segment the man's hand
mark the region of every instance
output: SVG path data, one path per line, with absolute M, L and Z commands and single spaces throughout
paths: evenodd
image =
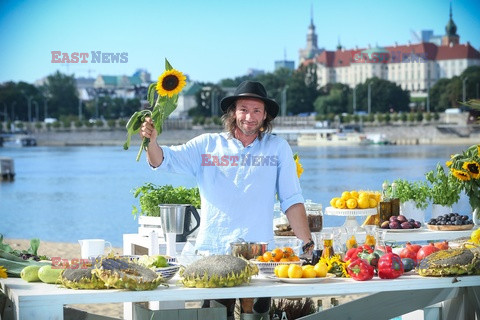
M 152 119 L 150 117 L 146 117 L 144 122 L 142 124 L 140 129 L 139 134 L 141 138 L 149 138 L 150 140 L 147 149 L 147 157 L 149 162 L 153 167 L 157 167 L 161 165 L 163 161 L 163 151 L 158 145 L 156 141 L 158 135 L 157 131 L 154 126 Z
M 142 123 L 141 128 L 139 132 L 141 138 L 148 138 L 150 139 L 150 143 L 155 142 L 158 135 L 158 134 L 154 126 L 153 121 L 150 117 L 146 117 L 144 122 Z

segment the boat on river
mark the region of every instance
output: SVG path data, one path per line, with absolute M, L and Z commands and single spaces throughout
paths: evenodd
M 4 147 L 28 147 L 37 146 L 37 142 L 35 138 L 28 134 L 20 134 L 14 133 L 16 134 L 5 134 L 1 135 L 1 139 Z
M 297 146 L 333 146 L 366 145 L 371 144 L 374 142 L 367 138 L 366 134 L 353 131 L 349 131 L 347 132 L 336 129 L 318 129 L 311 131 L 302 133 L 298 135 L 297 140 Z

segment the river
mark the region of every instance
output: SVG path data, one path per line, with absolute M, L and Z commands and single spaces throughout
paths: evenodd
M 75 242 L 79 239 L 92 238 L 104 238 L 116 246 L 122 246 L 122 235 L 126 233 L 136 233 L 138 226 L 131 213 L 133 206 L 138 204 L 132 193 L 133 189 L 147 183 L 181 185 L 192 187 L 196 185 L 191 177 L 151 171 L 143 158 L 138 164 L 135 160 L 137 147 L 125 151 L 120 147 L 104 146 L 90 147 L 56 147 L 0 148 L 0 157 L 10 157 L 14 159 L 16 176 L 14 182 L 0 182 L 0 231 L 6 238 L 39 238 L 46 241 Z M 332 197 L 340 195 L 342 191 L 356 189 L 380 190 L 384 180 L 392 181 L 398 178 L 410 180 L 423 180 L 426 172 L 435 168 L 437 162 L 444 164 L 451 154 L 460 152 L 468 146 L 446 146 L 424 145 L 402 146 L 389 145 L 385 146 L 370 145 L 365 146 L 331 147 L 291 147 L 300 155 L 305 171 L 300 180 L 305 198 L 321 204 L 326 207 Z M 461 201 L 454 207 L 454 211 L 464 214 L 471 214 L 466 196 L 462 195 Z M 324 216 L 324 226 L 342 225 L 345 218 L 333 216 Z M 426 215 L 430 216 L 430 206 Z

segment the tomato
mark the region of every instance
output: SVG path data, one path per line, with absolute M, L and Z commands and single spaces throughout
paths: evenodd
M 435 247 L 433 243 L 431 243 L 428 245 L 423 246 L 418 252 L 417 255 L 417 263 L 421 263 L 422 260 L 429 255 L 435 252 L 440 250 L 439 248 Z
M 372 279 L 374 275 L 374 268 L 367 262 L 361 259 L 354 259 L 347 267 L 347 272 L 348 272 L 352 279 L 359 281 L 364 281 Z
M 404 270 L 403 264 L 400 257 L 396 254 L 392 253 L 387 253 L 381 257 L 378 262 L 378 276 L 383 279 L 393 279 L 397 278 L 403 274 Z

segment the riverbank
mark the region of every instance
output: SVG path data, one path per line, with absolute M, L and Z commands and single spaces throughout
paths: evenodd
M 480 126 L 451 126 L 429 125 L 390 125 L 388 126 L 367 126 L 363 127 L 363 133 L 367 135 L 381 135 L 392 144 L 403 144 L 422 145 L 426 144 L 439 145 L 465 145 L 478 143 L 480 140 Z M 125 143 L 126 133 L 124 129 L 77 129 L 79 130 L 61 131 L 51 131 L 37 132 L 32 134 L 39 146 L 117 146 L 121 147 Z M 214 132 L 218 132 L 223 130 L 219 127 L 208 129 L 195 128 L 189 129 L 173 129 L 163 131 L 158 140 L 158 144 L 171 145 L 183 143 L 203 133 Z M 290 128 L 280 127 L 274 130 L 274 133 L 284 137 L 292 144 L 296 144 L 296 138 L 303 128 L 295 127 Z M 141 141 L 138 135 L 134 135 L 131 142 L 131 146 L 139 146 Z

